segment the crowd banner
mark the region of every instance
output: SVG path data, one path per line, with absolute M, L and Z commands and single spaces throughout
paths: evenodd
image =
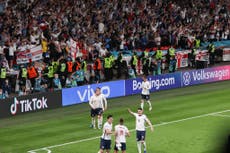
M 202 61 L 207 61 L 209 64 L 209 55 L 208 50 L 198 50 L 196 55 L 195 60 Z
M 41 93 L 29 95 L 17 97 L 5 99 L 0 101 L 0 118 L 8 117 L 26 113 L 31 112 L 35 112 L 43 110 L 57 108 L 62 106 L 62 98 L 61 89 L 60 91 L 56 91 L 52 92 Z
M 36 61 L 39 60 L 41 60 L 43 58 L 42 55 L 43 51 L 42 53 L 42 46 L 40 45 L 38 46 L 36 46 L 29 49 L 23 50 L 25 51 L 20 51 L 16 53 L 16 60 L 17 64 L 23 64 Z
M 172 73 L 161 75 L 153 76 L 149 76 L 148 79 L 150 81 L 151 87 L 151 92 L 162 90 L 170 89 L 174 88 L 178 88 L 181 87 L 181 73 L 179 72 L 175 72 L 177 73 Z M 141 89 L 142 79 L 140 78 L 135 78 L 137 79 L 133 79 L 125 80 L 125 93 L 126 97 L 128 95 L 138 94 L 141 93 Z
M 224 48 L 223 51 L 223 55 L 222 60 L 225 61 L 230 61 L 230 48 Z
M 62 90 L 62 105 L 65 106 L 82 103 L 84 102 L 88 102 L 90 98 L 94 93 L 94 92 L 97 87 L 101 88 L 101 92 L 108 98 L 118 97 L 123 96 L 125 96 L 125 86 L 124 80 L 121 80 L 119 81 L 106 82 L 104 83 L 94 84 L 82 86 L 71 88 L 67 88 Z
M 181 85 L 182 87 L 187 86 L 189 86 L 199 84 L 208 83 L 213 82 L 226 80 L 230 80 L 230 65 L 226 65 L 228 66 L 222 66 L 210 68 L 205 69 L 195 70 L 183 72 L 180 73 L 182 74 Z

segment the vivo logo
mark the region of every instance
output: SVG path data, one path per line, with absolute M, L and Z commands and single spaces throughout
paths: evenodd
M 88 85 L 87 88 L 88 89 L 82 90 L 77 90 L 77 94 L 81 102 L 88 101 L 90 98 L 94 93 L 94 89 L 90 87 L 92 86 Z M 101 88 L 101 93 L 105 95 L 105 97 L 109 97 L 110 95 L 110 87 L 108 86 L 104 86 L 102 87 Z
M 39 110 L 43 109 L 48 108 L 47 102 L 47 98 L 43 97 L 41 99 L 35 98 L 23 100 L 17 100 L 17 98 L 14 98 L 14 103 L 11 105 L 10 110 L 11 114 L 14 115 L 18 112 L 22 112 L 21 113 L 25 112 L 29 112 L 37 110 Z

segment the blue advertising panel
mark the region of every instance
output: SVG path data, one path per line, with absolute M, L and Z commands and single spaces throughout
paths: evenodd
M 222 66 L 211 68 L 196 70 L 189 71 L 183 72 L 182 73 L 182 78 L 181 82 L 182 86 L 187 86 L 199 84 L 213 82 L 219 81 L 228 80 L 230 79 L 230 66 L 228 65 L 226 66 Z
M 149 76 L 148 79 L 150 81 L 151 87 L 151 92 L 160 90 L 164 90 L 168 89 L 177 88 L 181 87 L 181 73 L 179 72 L 175 73 L 167 74 L 155 76 Z M 125 94 L 128 95 L 137 94 L 141 92 L 141 88 L 142 80 L 141 78 L 139 78 L 135 79 L 125 80 Z
M 65 106 L 82 103 L 84 102 L 88 102 L 90 98 L 94 93 L 94 90 L 98 87 L 102 88 L 101 89 L 101 92 L 108 98 L 116 97 L 125 96 L 125 93 L 124 80 L 120 80 L 122 81 L 118 81 L 108 82 L 102 83 L 89 85 L 81 86 L 73 88 L 69 88 L 65 89 L 62 90 L 62 105 Z

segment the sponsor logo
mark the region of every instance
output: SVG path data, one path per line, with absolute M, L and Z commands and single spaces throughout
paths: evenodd
M 183 84 L 187 86 L 188 85 L 191 83 L 191 77 L 189 72 L 185 72 L 183 75 L 182 81 L 183 79 Z
M 206 72 L 203 70 L 199 71 L 196 71 L 192 73 L 194 81 L 198 81 L 212 79 L 216 79 L 221 80 L 224 78 L 222 77 L 229 76 L 229 70 L 217 70 L 209 72 Z
M 170 78 L 155 79 L 150 78 L 148 79 L 150 83 L 151 87 L 151 88 L 155 88 L 157 90 L 161 89 L 160 88 L 160 87 L 174 85 L 175 83 L 176 82 L 174 77 L 168 77 Z M 133 89 L 133 91 L 138 90 L 140 90 L 141 89 L 142 81 L 134 80 L 132 81 L 133 87 L 132 91 Z
M 94 93 L 94 89 L 89 85 L 88 84 L 87 89 L 83 90 L 77 90 L 77 94 L 80 100 L 82 101 L 86 101 L 90 99 L 90 98 Z M 109 97 L 110 95 L 110 87 L 108 86 L 102 86 L 101 89 L 101 93 L 105 95 L 105 97 Z
M 12 115 L 14 115 L 18 113 L 19 112 L 23 113 L 24 112 L 28 112 L 44 109 L 48 108 L 47 102 L 47 98 L 43 97 L 41 99 L 35 98 L 23 100 L 19 100 L 16 98 L 14 98 L 14 102 L 10 107 L 10 111 Z

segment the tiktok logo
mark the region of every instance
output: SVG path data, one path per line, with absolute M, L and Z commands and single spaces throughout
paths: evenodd
M 47 102 L 47 98 L 43 97 L 41 98 L 36 98 L 21 100 L 17 100 L 17 98 L 14 98 L 14 102 L 13 103 L 10 107 L 10 111 L 12 115 L 17 115 L 15 114 L 19 112 L 21 113 L 34 111 L 48 108 Z
M 15 115 L 17 112 L 17 107 L 19 103 L 19 102 L 15 97 L 14 99 L 14 103 L 11 105 L 10 110 L 12 115 Z

